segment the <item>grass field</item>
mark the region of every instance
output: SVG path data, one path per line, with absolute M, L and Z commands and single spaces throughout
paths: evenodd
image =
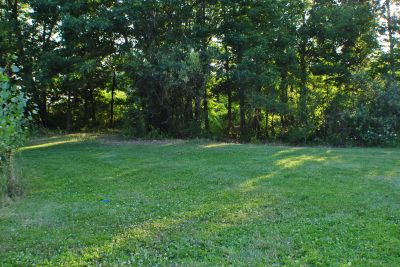
M 120 265 L 169 266 L 173 265 L 218 266 L 224 265 L 245 266 L 398 266 L 400 262 L 400 149 L 365 149 L 295 148 L 279 146 L 241 145 L 194 141 L 147 143 L 134 143 L 99 140 L 83 140 L 73 135 L 39 140 L 23 149 L 18 158 L 24 174 L 25 196 L 0 210 L 0 266 L 15 265 L 59 265 L 74 266 L 101 265 L 109 266 Z

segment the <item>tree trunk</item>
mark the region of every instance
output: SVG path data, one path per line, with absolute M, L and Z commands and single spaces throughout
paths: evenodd
M 275 137 L 276 135 L 275 127 L 274 118 L 275 117 L 274 114 L 271 114 L 271 133 L 272 137 Z
M 68 92 L 67 107 L 67 119 L 66 126 L 67 132 L 70 132 L 71 130 L 71 116 L 72 118 L 71 109 L 71 91 L 69 88 Z
M 208 107 L 209 109 L 208 104 L 208 98 L 206 86 L 205 85 L 204 94 L 204 116 L 205 130 L 208 134 L 209 130 L 209 118 Z
M 203 106 L 205 130 L 207 134 L 209 131 L 209 119 L 208 104 L 207 83 L 208 66 L 207 45 L 207 36 L 206 35 L 202 36 L 202 46 L 201 50 L 203 77 L 202 77 L 203 99 Z M 201 23 L 203 27 L 204 29 L 206 25 L 206 0 L 201 1 Z
M 48 126 L 48 120 L 47 103 L 47 97 L 45 92 L 43 92 L 41 96 L 41 98 L 39 104 L 39 112 L 40 118 L 44 127 Z
M 391 13 L 391 5 L 390 0 L 386 0 L 385 4 L 386 6 L 386 12 L 387 12 L 386 16 L 389 41 L 390 57 L 391 80 L 394 92 L 397 97 L 398 93 L 398 87 L 396 73 L 395 61 L 394 46 L 395 46 L 394 39 L 393 34 L 394 36 L 394 31 L 395 25 L 393 25 L 393 21 Z
M 22 34 L 18 17 L 19 17 L 18 2 L 18 0 L 13 1 L 15 2 L 9 1 L 8 0 L 9 10 L 11 10 L 11 19 L 14 21 L 12 27 L 13 25 L 13 31 L 10 31 L 11 36 L 10 37 L 10 42 L 12 39 L 12 34 L 15 34 L 16 38 L 17 47 L 19 59 L 17 59 L 21 62 L 24 57 L 24 45 L 23 41 Z
M 227 90 L 228 102 L 228 124 L 227 131 L 228 135 L 232 137 L 233 133 L 233 128 L 234 128 L 233 124 L 232 111 L 232 90 L 231 83 L 229 79 L 229 77 L 227 77 L 227 82 L 226 80 L 225 85 Z M 230 67 L 229 62 L 230 64 L 229 56 L 227 56 L 227 58 L 225 62 L 225 69 L 228 74 L 230 70 Z M 227 46 L 223 46 L 227 54 L 228 53 L 228 49 Z
M 239 99 L 240 117 L 240 128 L 241 136 L 244 136 L 245 132 L 246 123 L 245 112 L 245 93 L 243 85 L 241 84 L 241 80 L 239 77 L 239 85 L 238 89 L 239 95 Z M 238 50 L 238 57 L 237 55 L 238 60 L 238 64 L 240 64 L 242 60 L 242 52 L 240 48 Z
M 89 100 L 88 94 L 89 88 L 86 86 L 85 85 L 83 92 L 84 104 L 83 102 L 84 108 L 84 126 L 87 127 L 89 123 L 89 112 L 90 114 L 89 108 L 89 104 L 88 106 Z
M 266 111 L 265 120 L 266 118 L 265 126 L 265 130 L 266 138 L 270 137 L 269 136 L 269 115 L 268 110 L 266 107 Z
M 232 90 L 230 86 L 229 85 L 228 92 L 228 125 L 227 132 L 228 130 L 228 135 L 232 136 L 233 132 L 232 112 Z
M 255 111 L 255 113 L 253 117 L 253 129 L 254 129 L 256 133 L 256 137 L 259 138 L 260 138 L 261 134 L 261 110 L 258 108 L 256 108 Z
M 14 167 L 14 163 L 13 154 L 12 150 L 8 150 L 6 153 L 6 166 L 7 190 L 7 195 L 11 198 L 15 196 L 16 195 L 16 191 L 17 181 L 16 175 Z
M 201 113 L 201 99 L 199 91 L 199 89 L 196 89 L 195 102 L 195 116 L 196 124 L 197 124 L 202 120 L 200 119 Z
M 307 36 L 304 37 L 306 38 L 301 41 L 300 50 L 300 60 L 301 78 L 300 76 L 301 83 L 301 87 L 299 101 L 300 116 L 300 120 L 303 125 L 307 125 L 307 121 L 308 117 L 307 112 L 307 95 L 308 91 L 307 86 L 307 65 L 306 61 L 307 45 Z M 302 23 L 304 28 L 306 21 L 306 16 L 304 12 L 302 20 L 304 21 Z
M 109 127 L 112 128 L 114 127 L 114 95 L 116 87 L 116 73 L 117 72 L 113 71 L 112 86 L 111 95 L 110 112 L 110 118 Z
M 281 126 L 281 138 L 283 138 L 286 131 L 287 124 L 286 121 L 286 116 L 287 110 L 286 110 L 288 102 L 288 94 L 287 73 L 283 73 L 281 76 L 282 80 L 280 87 L 280 98 L 282 103 L 284 104 L 285 110 L 281 110 L 280 114 Z
M 96 124 L 96 103 L 94 95 L 94 90 L 91 86 L 89 92 L 89 93 L 91 105 L 91 121 L 93 126 L 97 125 Z
M 244 93 L 242 88 L 239 89 L 240 93 L 240 98 L 239 102 L 240 108 L 240 126 L 241 136 L 244 136 L 245 132 L 246 123 L 245 114 L 245 109 L 244 105 L 245 105 L 244 97 Z
M 189 123 L 192 121 L 193 117 L 193 108 L 192 103 L 193 105 L 193 99 L 191 95 L 190 95 L 186 97 L 185 112 L 185 122 L 187 126 L 191 125 Z

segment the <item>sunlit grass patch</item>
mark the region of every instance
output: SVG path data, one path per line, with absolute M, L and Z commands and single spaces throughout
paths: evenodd
M 44 148 L 59 145 L 63 144 L 72 143 L 80 142 L 80 140 L 78 139 L 69 139 L 71 140 L 67 140 L 55 142 L 51 142 L 42 144 L 27 146 L 23 147 L 20 149 L 21 151 L 33 149 L 42 148 Z
M 20 149 L 21 151 L 33 149 L 43 148 L 60 145 L 71 143 L 83 142 L 84 141 L 95 140 L 100 136 L 95 134 L 79 133 L 79 134 L 57 135 L 51 137 L 39 138 L 35 138 L 31 140 L 28 144 Z
M 235 144 L 223 143 L 210 143 L 212 144 L 206 144 L 201 146 L 204 148 L 218 148 L 230 146 L 234 145 Z

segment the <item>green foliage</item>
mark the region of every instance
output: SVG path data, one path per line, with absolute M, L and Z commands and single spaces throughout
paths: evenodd
M 27 129 L 27 123 L 31 118 L 30 114 L 26 110 L 28 99 L 19 86 L 15 84 L 16 76 L 20 69 L 14 64 L 7 68 L 0 68 L 0 183 L 0 203 L 2 200 L 2 196 L 5 191 L 10 198 L 15 195 L 17 185 L 13 154 L 15 149 L 22 145 Z
M 128 100 L 129 106 L 124 116 L 124 124 L 123 133 L 126 138 L 141 138 L 145 136 L 146 132 L 144 118 L 143 113 L 140 109 L 137 103 Z
M 354 96 L 354 106 L 345 108 L 339 112 L 335 118 L 336 122 L 333 127 L 335 128 L 330 136 L 334 143 L 341 142 L 341 145 L 347 144 L 366 145 L 394 145 L 398 140 L 397 136 L 399 132 L 400 128 L 398 120 L 400 116 L 400 102 L 396 93 L 392 90 L 388 90 L 381 84 L 376 81 L 371 81 L 364 75 L 354 77 L 355 90 L 362 90 L 364 93 Z
M 399 128 L 391 126 L 397 104 L 393 104 L 392 111 L 383 113 L 371 106 L 360 107 L 362 99 L 368 99 L 373 91 L 360 89 L 352 77 L 359 72 L 367 72 L 366 79 L 371 87 L 374 81 L 384 85 L 378 90 L 384 93 L 393 90 L 393 96 L 399 94 L 397 78 L 399 66 L 398 30 L 399 22 L 393 14 L 396 10 L 397 1 L 292 0 L 280 1 L 189 0 L 129 1 L 80 1 L 38 0 L 21 2 L 12 0 L 0 3 L 0 44 L 3 52 L 0 56 L 0 65 L 7 61 L 5 56 L 11 51 L 18 54 L 18 66 L 22 66 L 20 83 L 32 100 L 27 110 L 33 110 L 33 103 L 38 106 L 38 115 L 34 117 L 36 123 L 43 127 L 72 131 L 122 127 L 127 136 L 145 136 L 152 129 L 162 135 L 179 138 L 192 137 L 210 137 L 248 141 L 252 139 L 281 141 L 293 143 L 328 142 L 338 144 L 387 144 Z M 126 92 L 127 100 L 116 97 L 115 92 Z M 361 129 L 357 134 L 349 128 Z
M 11 79 L 19 72 L 19 68 L 15 65 L 11 65 L 10 70 L 2 68 L 0 70 L 0 101 L 1 105 L 0 114 L 0 154 L 3 160 L 6 152 L 13 150 L 21 145 L 27 129 L 27 122 L 31 117 L 26 111 L 28 99 L 22 91 L 20 87 L 10 81 L 10 77 L 8 77 L 7 72 L 11 73 Z
M 171 136 L 182 137 L 193 125 L 192 116 L 192 99 L 197 97 L 196 92 L 199 81 L 199 71 L 201 71 L 200 61 L 198 53 L 191 51 L 183 50 L 179 47 L 173 47 L 171 48 L 163 48 L 163 51 L 158 51 L 154 56 L 157 58 L 157 62 L 153 62 L 147 61 L 141 62 L 140 55 L 135 55 L 135 60 L 131 60 L 125 67 L 137 82 L 135 84 L 136 90 L 128 91 L 132 96 L 138 98 L 137 104 L 137 108 L 142 108 L 145 115 L 145 122 L 146 128 L 156 128 Z M 129 121 L 130 112 L 127 118 Z M 150 57 L 154 55 L 147 55 Z
M 160 140 L 165 139 L 166 136 L 158 129 L 151 126 L 145 137 L 146 139 L 153 140 Z

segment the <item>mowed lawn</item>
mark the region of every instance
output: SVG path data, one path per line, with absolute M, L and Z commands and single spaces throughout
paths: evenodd
M 400 266 L 400 149 L 375 149 L 295 148 L 279 146 L 222 144 L 209 141 L 177 141 L 154 143 L 115 142 L 102 139 L 84 140 L 73 135 L 39 140 L 23 149 L 18 158 L 24 174 L 23 182 L 26 193 L 24 197 L 0 210 L 0 266 L 17 265 L 113 266 L 117 265 L 148 266 L 224 266 Z

